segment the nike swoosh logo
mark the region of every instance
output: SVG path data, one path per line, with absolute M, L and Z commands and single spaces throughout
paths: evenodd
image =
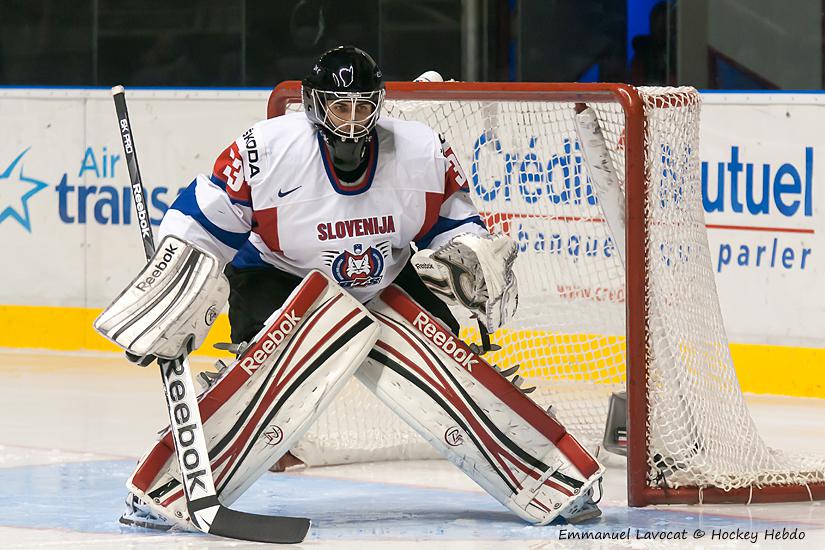
M 298 186 L 290 190 L 284 192 L 280 190 L 278 192 L 278 197 L 283 197 L 297 190 L 303 186 Z

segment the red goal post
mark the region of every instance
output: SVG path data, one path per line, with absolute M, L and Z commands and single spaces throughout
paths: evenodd
M 536 341 L 528 351 L 521 342 L 502 342 L 511 358 L 497 356 L 496 361 L 524 362 L 524 357 L 550 363 L 561 349 L 577 348 L 568 357 L 568 367 L 586 354 L 597 358 L 564 377 L 553 370 L 548 377 L 536 376 L 552 396 L 547 400 L 555 405 L 564 397 L 553 388 L 569 383 L 591 383 L 602 391 L 586 413 L 565 418 L 564 407 L 553 408 L 574 435 L 603 431 L 604 388 L 625 386 L 628 396 L 628 501 L 631 506 L 671 503 L 773 502 L 825 499 L 825 462 L 782 457 L 760 443 L 732 454 L 721 448 L 731 442 L 714 440 L 726 427 L 741 432 L 743 443 L 755 433 L 738 386 L 724 335 L 709 258 L 698 184 L 698 153 L 699 95 L 691 88 L 636 88 L 623 84 L 589 83 L 537 83 L 387 82 L 384 114 L 421 120 L 446 135 L 463 164 L 471 157 L 473 183 L 481 178 L 479 149 L 495 143 L 495 154 L 502 155 L 498 136 L 528 139 L 531 152 L 537 140 L 551 143 L 545 153 L 554 162 L 540 163 L 537 153 L 512 154 L 521 171 L 508 165 L 496 180 L 518 188 L 529 209 L 541 202 L 578 206 L 592 214 L 592 161 L 589 166 L 573 130 L 574 104 L 587 104 L 595 109 L 624 198 L 624 302 L 609 304 L 611 316 L 623 305 L 624 335 L 596 335 L 605 329 L 575 328 L 540 327 L 540 322 L 531 319 L 516 336 Z M 548 211 L 511 211 L 513 193 L 498 211 L 483 203 L 489 221 L 519 219 L 517 236 L 542 234 L 542 241 L 528 242 L 525 256 L 530 256 L 532 244 L 545 250 L 544 235 L 565 235 L 564 220 L 584 220 Z M 281 116 L 301 101 L 301 82 L 289 81 L 279 84 L 269 96 L 267 117 Z M 558 268 L 562 255 L 550 240 L 549 267 L 524 267 L 529 276 L 519 275 L 521 295 L 531 297 L 529 286 L 539 271 L 551 271 L 565 279 L 568 267 Z M 593 268 L 594 276 L 570 276 L 570 280 L 607 281 L 597 288 L 616 288 L 616 259 L 605 258 L 611 266 Z M 605 316 L 584 299 L 561 296 L 547 299 L 564 311 L 595 309 L 581 318 Z M 719 399 L 730 400 L 731 419 L 703 419 Z M 694 303 L 706 306 L 708 322 L 691 312 L 683 316 L 678 308 L 691 309 Z M 535 300 L 542 301 L 553 283 L 542 279 L 535 287 Z M 570 274 L 587 266 L 588 257 L 568 257 Z M 526 229 L 528 216 L 547 220 L 544 230 Z M 706 395 L 701 389 L 710 378 L 724 379 Z M 476 137 L 474 145 L 456 146 L 466 132 Z M 741 477 L 737 462 L 751 460 L 748 455 L 757 455 Z M 472 129 L 464 122 L 474 117 L 484 122 Z M 673 328 L 663 329 L 673 316 L 680 319 Z M 557 162 L 562 147 L 568 163 Z M 526 172 L 525 163 L 539 169 Z M 545 314 L 555 307 L 543 304 Z

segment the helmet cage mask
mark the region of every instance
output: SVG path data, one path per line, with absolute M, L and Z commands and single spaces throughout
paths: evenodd
M 318 124 L 333 135 L 345 140 L 359 140 L 368 136 L 378 120 L 385 95 L 385 89 L 360 92 L 341 92 L 321 90 L 309 88 L 309 95 L 312 101 Z M 344 119 L 338 124 L 331 118 L 336 115 L 330 113 L 329 106 L 345 104 L 349 113 L 349 120 Z M 366 103 L 372 105 L 372 112 L 364 118 L 356 119 L 357 105 Z

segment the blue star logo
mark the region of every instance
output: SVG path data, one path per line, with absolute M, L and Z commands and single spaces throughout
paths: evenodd
M 28 200 L 34 195 L 49 185 L 44 182 L 23 175 L 23 168 L 22 163 L 13 177 L 15 169 L 30 148 L 25 148 L 0 175 L 0 224 L 8 217 L 16 219 L 24 229 L 31 233 L 31 225 L 28 204 Z M 19 199 L 20 206 L 16 207 Z

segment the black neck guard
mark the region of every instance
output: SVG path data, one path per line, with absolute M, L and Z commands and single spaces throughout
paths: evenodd
M 332 157 L 332 162 L 338 176 L 347 181 L 354 181 L 363 173 L 367 165 L 368 159 L 368 144 L 372 136 L 368 136 L 359 140 L 345 140 L 333 134 L 327 132 L 323 132 L 325 145 L 328 147 Z

